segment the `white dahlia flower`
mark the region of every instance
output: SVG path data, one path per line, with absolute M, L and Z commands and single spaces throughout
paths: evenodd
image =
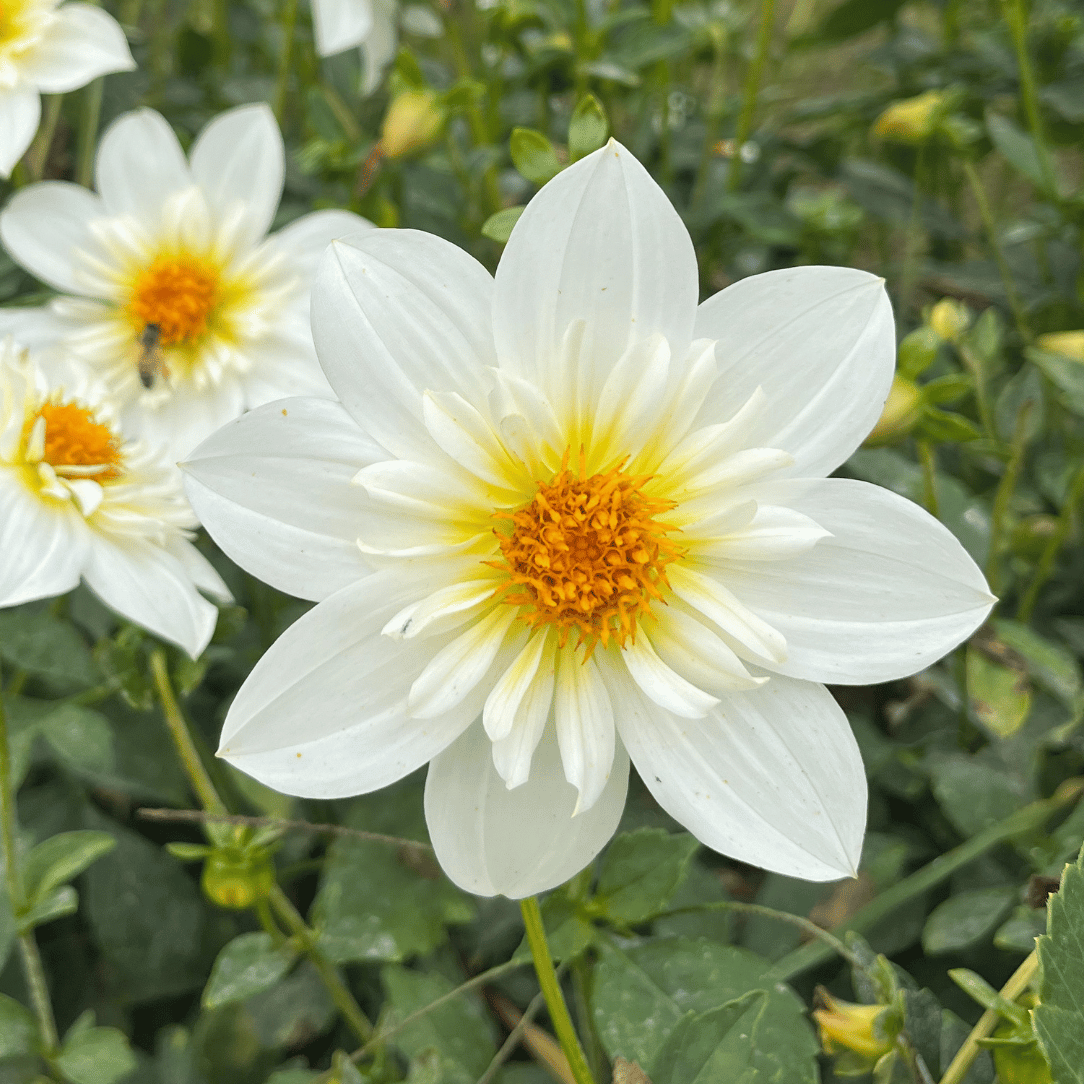
M 125 440 L 101 388 L 77 377 L 62 384 L 47 382 L 30 355 L 9 337 L 0 342 L 0 561 L 0 608 L 67 593 L 83 579 L 102 601 L 122 616 L 197 657 L 207 645 L 216 624 L 217 608 L 200 595 L 199 588 L 227 602 L 231 595 L 219 576 L 189 541 L 198 525 L 186 500 L 177 468 L 141 442 Z
M 868 794 L 860 754 L 844 714 L 822 684 L 895 680 L 933 662 L 979 626 L 993 603 L 980 570 L 946 528 L 916 505 L 869 483 L 825 477 L 848 457 L 877 420 L 894 375 L 892 309 L 879 278 L 842 267 L 801 267 L 744 279 L 697 307 L 698 275 L 691 239 L 665 195 L 629 152 L 613 141 L 546 184 L 516 224 L 494 279 L 473 258 L 444 240 L 414 231 L 379 231 L 330 247 L 313 286 L 313 326 L 318 356 L 342 404 L 298 398 L 258 409 L 207 440 L 186 463 L 189 495 L 203 523 L 235 561 L 278 588 L 320 603 L 287 631 L 257 665 L 231 706 L 219 754 L 276 790 L 332 798 L 382 788 L 429 761 L 425 811 L 437 857 L 455 883 L 475 893 L 521 897 L 556 885 L 583 868 L 612 835 L 622 813 L 630 758 L 660 805 L 709 847 L 743 861 L 814 881 L 843 877 L 857 868 Z
M 96 164 L 97 194 L 71 183 L 45 182 L 18 191 L 0 216 L 0 239 L 15 260 L 64 295 L 43 309 L 0 312 L 0 331 L 12 331 L 32 345 L 59 343 L 103 382 L 120 411 L 125 431 L 170 448 L 175 460 L 243 410 L 287 395 L 330 395 L 315 357 L 308 318 L 309 292 L 318 257 L 331 239 L 372 227 L 366 220 L 343 210 L 325 210 L 306 215 L 267 238 L 283 187 L 284 149 L 272 111 L 262 104 L 230 110 L 211 121 L 194 142 L 188 162 L 170 125 L 157 113 L 145 108 L 120 117 L 102 137 Z
M 319 56 L 331 56 L 358 45 L 363 62 L 362 93 L 367 96 L 377 87 L 387 66 L 394 58 L 398 42 L 397 23 L 397 5 L 395 0 L 312 0 L 312 11 L 316 48 Z
M 1 0 L 0 5 L 0 177 L 7 177 L 32 141 L 40 120 L 40 93 L 63 93 L 77 89 L 103 74 L 136 68 L 122 29 L 113 17 L 92 4 L 73 2 L 58 6 L 59 0 Z

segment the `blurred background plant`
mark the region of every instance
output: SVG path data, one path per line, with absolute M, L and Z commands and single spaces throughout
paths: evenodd
M 695 240 L 705 296 L 750 273 L 802 263 L 849 263 L 885 277 L 899 321 L 899 373 L 880 425 L 844 470 L 921 502 L 964 542 L 1002 599 L 990 624 L 931 670 L 886 687 L 836 690 L 861 743 L 871 783 L 870 828 L 858 879 L 824 887 L 761 873 L 698 848 L 634 784 L 621 834 L 592 869 L 544 901 L 543 913 L 595 1079 L 633 1081 L 824 1081 L 872 1072 L 879 1082 L 1080 1082 L 1080 1062 L 1064 1052 L 1084 1034 L 1084 962 L 1067 931 L 1084 929 L 1084 872 L 1066 879 L 1038 983 L 1034 939 L 1046 929 L 1047 898 L 1084 841 L 1078 777 L 1084 775 L 1084 552 L 1080 536 L 1084 483 L 1084 11 L 1063 0 L 651 0 L 442 0 L 399 8 L 400 53 L 374 93 L 357 50 L 317 58 L 307 5 L 259 0 L 126 0 L 104 4 L 122 22 L 140 67 L 46 102 L 41 131 L 7 189 L 45 177 L 89 181 L 97 135 L 115 114 L 143 104 L 161 110 L 185 142 L 222 108 L 257 99 L 274 103 L 288 144 L 286 192 L 276 226 L 318 207 L 351 207 L 379 225 L 431 230 L 494 266 L 522 205 L 546 180 L 614 134 L 645 163 L 679 209 Z M 222 612 L 214 642 L 197 664 L 122 626 L 83 588 L 64 599 L 0 611 L 3 698 L 18 805 L 16 914 L 0 896 L 0 1082 L 231 1084 L 385 1081 L 539 1084 L 569 1073 L 543 1022 L 516 904 L 467 897 L 442 879 L 424 844 L 420 778 L 349 802 L 309 803 L 280 796 L 208 757 L 230 698 L 263 650 L 307 607 L 246 577 L 203 542 L 239 601 Z M 0 304 L 36 304 L 49 295 L 0 252 Z

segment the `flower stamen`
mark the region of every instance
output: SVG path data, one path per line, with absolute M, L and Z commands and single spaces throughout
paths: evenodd
M 90 478 L 98 482 L 119 477 L 122 458 L 121 442 L 110 427 L 98 421 L 88 408 L 73 402 L 47 401 L 35 414 L 28 418 L 24 428 L 24 437 L 28 460 L 48 464 L 57 475 Z
M 141 333 L 149 325 L 158 326 L 158 343 L 164 346 L 194 342 L 205 334 L 210 316 L 219 301 L 220 287 L 218 270 L 207 261 L 183 255 L 174 257 L 160 257 L 139 274 L 133 290 L 129 308 L 133 322 Z

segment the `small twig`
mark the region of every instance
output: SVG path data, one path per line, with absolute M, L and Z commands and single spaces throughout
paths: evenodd
M 431 845 L 418 841 L 336 825 L 266 817 L 221 814 L 204 812 L 199 810 L 177 810 L 166 808 L 143 807 L 136 811 L 136 816 L 146 820 L 203 823 L 211 822 L 245 826 L 279 828 L 285 830 L 295 830 L 338 835 L 366 841 L 378 842 L 432 852 Z
M 531 1001 L 492 1060 L 482 1077 L 478 1079 L 477 1084 L 490 1084 L 497 1072 L 518 1046 L 532 1021 L 545 1003 L 545 998 L 541 990 Z

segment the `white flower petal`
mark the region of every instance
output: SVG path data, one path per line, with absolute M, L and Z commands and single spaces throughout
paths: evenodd
M 373 26 L 373 0 L 312 0 L 312 16 L 317 53 L 323 57 L 333 55 L 361 43 Z
M 312 295 L 312 329 L 321 364 L 338 397 L 366 431 L 394 455 L 418 458 L 431 453 L 432 444 L 422 420 L 422 394 L 426 391 L 458 391 L 473 403 L 484 403 L 488 387 L 484 366 L 494 364 L 489 322 L 492 280 L 484 268 L 464 251 L 438 237 L 416 231 L 374 230 L 332 244 L 321 260 Z
M 122 115 L 113 122 L 100 139 L 96 162 L 96 186 L 109 215 L 133 214 L 158 229 L 163 205 L 168 197 L 191 184 L 192 180 L 184 154 L 171 126 L 159 113 L 146 107 Z
M 87 553 L 88 537 L 81 517 L 74 506 L 58 508 L 38 498 L 29 491 L 15 472 L 0 465 L 0 607 L 15 606 L 27 601 L 65 594 L 78 584 Z
M 729 417 L 759 385 L 764 388 L 772 408 L 761 415 L 753 443 L 792 452 L 796 460 L 791 475 L 818 476 L 830 473 L 850 455 L 878 420 L 891 383 L 896 360 L 893 313 L 882 280 L 863 271 L 841 267 L 797 267 L 745 278 L 705 301 L 697 312 L 696 335 L 716 339 L 721 372 L 701 411 L 701 424 Z
M 220 429 L 193 452 L 184 465 L 188 496 L 202 523 L 230 559 L 275 588 L 316 602 L 366 575 L 369 569 L 355 543 L 364 514 L 364 495 L 350 482 L 360 466 L 384 453 L 367 438 L 339 404 L 319 399 L 288 399 L 255 409 Z
M 394 59 L 398 48 L 397 0 L 372 0 L 373 12 L 373 25 L 360 44 L 360 52 L 363 68 L 361 95 L 367 97 L 375 91 L 388 67 Z
M 94 5 L 71 0 L 56 9 L 55 20 L 28 60 L 22 76 L 46 93 L 65 93 L 82 87 L 97 77 L 108 73 L 131 70 L 136 67 L 122 29 L 112 16 Z
M 417 769 L 453 741 L 481 710 L 480 700 L 468 697 L 457 710 L 437 719 L 413 720 L 407 709 L 408 689 L 434 652 L 432 640 L 392 640 L 379 632 L 393 613 L 432 587 L 422 579 L 413 580 L 380 571 L 324 600 L 287 630 L 257 664 L 233 702 L 224 725 L 219 753 L 240 769 L 280 791 L 301 796 L 329 798 L 365 793 L 388 785 Z
M 475 618 L 475 612 L 496 592 L 499 582 L 494 576 L 482 579 L 459 580 L 438 590 L 421 601 L 410 605 L 391 618 L 382 630 L 383 635 L 401 639 L 409 639 L 419 635 L 450 631 Z
M 622 662 L 642 692 L 651 700 L 668 711 L 685 718 L 701 718 L 719 702 L 718 698 L 692 684 L 664 662 L 658 655 L 641 627 L 639 634 L 636 639 L 625 644 L 620 656 Z
M 237 249 L 242 252 L 253 246 L 267 233 L 281 197 L 284 175 L 284 147 L 278 124 L 269 107 L 264 102 L 231 109 L 218 115 L 200 132 L 190 151 L 191 176 L 202 189 L 212 214 L 220 221 L 243 207 L 245 226 L 237 235 Z
M 517 615 L 516 607 L 498 604 L 485 616 L 480 618 L 435 655 L 411 686 L 408 703 L 413 718 L 428 719 L 445 714 L 460 704 L 487 674 L 505 643 L 506 634 Z
M 567 781 L 577 788 L 579 798 L 573 810 L 574 817 L 590 810 L 605 788 L 613 764 L 615 745 L 614 715 L 607 688 L 600 674 L 596 660 L 569 646 L 559 652 L 554 697 L 554 715 L 556 732 Z
M 339 209 L 324 209 L 303 215 L 276 232 L 270 240 L 288 254 L 289 265 L 293 273 L 310 283 L 314 277 L 319 261 L 332 241 L 349 237 L 360 232 L 366 232 L 376 228 L 370 221 L 352 212 Z
M 434 442 L 457 463 L 483 481 L 502 488 L 511 487 L 510 476 L 514 466 L 490 425 L 477 410 L 458 394 L 453 392 L 437 393 L 427 390 L 423 396 L 423 415 L 426 427 Z
M 178 536 L 174 536 L 166 546 L 169 553 L 176 559 L 197 588 L 224 604 L 233 602 L 232 594 L 222 578 L 206 558 L 195 547 L 192 543 Z
M 665 405 L 671 358 L 669 345 L 661 335 L 653 335 L 646 340 L 634 343 L 611 369 L 601 390 L 592 421 L 592 464 L 608 465 L 615 459 L 619 460 L 643 443 L 645 435 L 652 435 L 658 430 L 657 419 Z
M 765 484 L 764 498 L 802 511 L 832 533 L 806 554 L 786 561 L 730 566 L 724 580 L 738 598 L 787 638 L 787 660 L 768 665 L 792 677 L 843 684 L 882 682 L 915 673 L 945 655 L 981 624 L 994 602 L 981 571 L 948 529 L 915 504 L 883 488 L 855 480 L 831 479 Z
M 763 688 L 730 694 L 702 720 L 680 719 L 650 703 L 630 685 L 612 684 L 619 732 L 644 782 L 663 808 L 708 846 L 738 860 L 788 875 L 818 882 L 854 875 L 860 855 L 866 817 L 867 787 L 861 756 L 844 713 L 823 686 L 774 676 Z
M 0 90 L 0 178 L 6 179 L 32 142 L 40 121 L 40 95 L 35 85 L 11 90 Z
M 581 384 L 595 401 L 611 369 L 630 344 L 659 332 L 668 342 L 675 357 L 684 358 L 691 336 L 698 286 L 695 256 L 689 235 L 669 200 L 642 165 L 614 140 L 561 172 L 532 199 L 514 228 L 497 270 L 493 307 L 494 331 L 501 366 L 538 384 L 557 405 L 564 390 L 555 380 L 553 365 L 570 324 L 582 319 L 587 324 L 581 362 L 586 368 Z
M 493 742 L 503 741 L 517 726 L 524 725 L 519 717 L 520 708 L 535 682 L 545 656 L 546 662 L 540 681 L 545 681 L 547 669 L 552 693 L 553 665 L 553 650 L 547 630 L 543 628 L 535 631 L 514 660 L 497 681 L 486 700 L 483 712 L 483 724 L 487 734 Z M 540 727 L 533 740 L 535 745 L 542 732 Z M 549 704 L 547 700 L 546 712 L 543 723 L 549 711 Z
M 735 689 L 752 689 L 764 684 L 768 679 L 751 675 L 735 652 L 716 634 L 677 605 L 673 604 L 656 611 L 657 621 L 651 629 L 651 642 L 662 661 L 696 687 L 720 697 Z
M 605 789 L 590 809 L 573 816 L 579 797 L 576 788 L 565 780 L 559 748 L 552 727 L 547 730 L 538 746 L 528 782 L 509 790 L 493 765 L 489 741 L 481 724 L 476 722 L 430 764 L 425 793 L 426 818 L 437 859 L 451 880 L 466 891 L 485 896 L 499 894 L 518 899 L 557 887 L 590 863 L 614 834 L 623 812 L 628 781 L 628 756 L 618 745 Z
M 65 182 L 46 181 L 17 191 L 0 216 L 0 237 L 11 256 L 41 280 L 61 291 L 82 294 L 87 291 L 75 274 L 73 254 L 77 249 L 92 247 L 88 225 L 105 212 L 102 203 L 97 196 L 80 186 Z
M 195 659 L 200 655 L 212 636 L 218 616 L 217 608 L 201 596 L 179 561 L 164 549 L 141 539 L 116 541 L 94 534 L 91 539 L 84 575 L 87 584 L 107 606 L 161 638 L 179 646 Z
M 713 563 L 725 564 L 730 561 L 773 561 L 806 553 L 831 533 L 808 516 L 789 508 L 760 503 L 750 523 L 697 545 L 697 555 Z M 702 539 L 701 526 L 697 524 L 697 533 Z

